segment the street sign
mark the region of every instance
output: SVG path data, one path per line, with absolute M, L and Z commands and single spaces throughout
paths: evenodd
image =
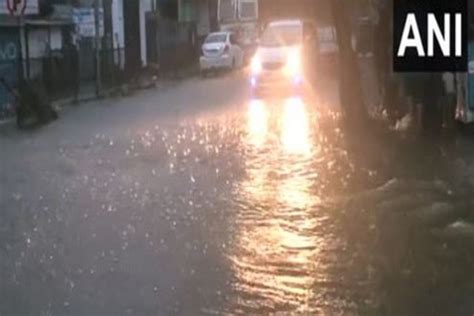
M 10 14 L 13 15 L 17 16 L 20 15 L 24 15 L 27 5 L 27 0 L 6 0 L 7 2 L 7 7 Z
M 78 34 L 82 37 L 95 37 L 96 35 L 95 12 L 93 8 L 74 8 L 73 11 L 73 20 L 76 26 L 76 30 Z M 104 13 L 102 7 L 99 11 L 99 32 L 100 36 L 104 36 Z
M 39 13 L 39 7 L 38 0 L 0 0 L 0 15 L 22 15 L 20 14 L 29 15 L 35 15 Z

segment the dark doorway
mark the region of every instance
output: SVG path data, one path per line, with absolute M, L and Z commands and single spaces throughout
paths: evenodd
M 141 56 L 140 37 L 139 14 L 139 1 L 123 1 L 124 17 L 125 39 L 125 70 L 128 75 L 132 75 L 136 73 L 141 67 Z
M 177 20 L 178 18 L 178 1 L 174 0 L 158 0 L 157 3 L 157 9 L 161 17 L 173 20 Z
M 146 37 L 147 61 L 148 65 L 157 65 L 158 61 L 158 40 L 157 23 L 158 23 L 156 15 L 154 12 L 149 12 L 146 16 Z

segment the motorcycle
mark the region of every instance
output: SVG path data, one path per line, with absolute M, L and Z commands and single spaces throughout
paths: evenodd
M 15 90 L 4 78 L 0 78 L 0 82 L 5 88 L 14 98 L 14 109 L 16 116 L 16 123 L 19 129 L 28 129 L 47 124 L 59 118 L 56 110 L 51 105 L 41 93 L 28 82 L 23 82 L 19 85 L 19 89 Z

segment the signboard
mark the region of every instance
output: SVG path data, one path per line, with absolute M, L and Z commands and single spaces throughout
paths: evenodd
M 73 20 L 76 26 L 76 31 L 79 36 L 84 37 L 95 37 L 96 35 L 95 12 L 94 8 L 74 8 L 73 11 Z M 101 37 L 104 36 L 104 16 L 103 9 L 99 9 L 99 33 Z
M 0 29 L 0 78 L 2 78 L 12 86 L 16 86 L 18 71 L 17 67 L 18 53 L 19 53 L 18 46 L 18 30 L 6 29 Z M 12 101 L 12 95 L 5 89 L 4 85 L 0 85 L 0 120 L 10 115 L 10 105 Z
M 13 14 L 18 15 L 22 14 L 27 15 L 32 15 L 39 14 L 38 0 L 0 0 L 0 14 L 8 15 Z
M 6 0 L 7 4 L 7 7 L 11 15 L 16 15 L 14 16 L 23 15 L 26 9 L 26 0 Z

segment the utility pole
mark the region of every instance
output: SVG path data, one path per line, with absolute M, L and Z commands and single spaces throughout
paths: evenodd
M 22 28 L 22 16 L 18 14 L 17 18 L 18 34 L 18 56 L 20 68 L 20 81 L 22 81 L 25 79 L 24 66 L 24 58 L 22 40 L 21 41 L 23 29 Z
M 95 26 L 95 50 L 96 72 L 96 94 L 98 98 L 101 93 L 102 88 L 101 81 L 101 46 L 100 21 L 101 15 L 100 17 L 101 0 L 94 0 Z

